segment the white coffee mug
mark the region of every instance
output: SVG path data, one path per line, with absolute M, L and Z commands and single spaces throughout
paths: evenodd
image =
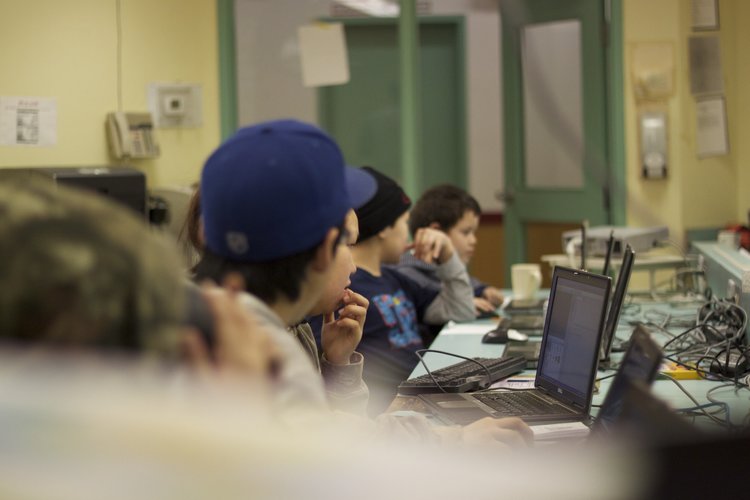
M 511 277 L 513 300 L 527 300 L 535 297 L 540 288 L 542 279 L 540 264 L 522 263 L 520 264 L 515 264 L 511 266 Z

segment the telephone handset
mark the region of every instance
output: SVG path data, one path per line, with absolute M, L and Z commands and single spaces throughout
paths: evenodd
M 149 112 L 112 112 L 107 114 L 107 126 L 112 155 L 117 158 L 149 158 L 158 157 L 160 152 L 154 133 L 154 120 Z

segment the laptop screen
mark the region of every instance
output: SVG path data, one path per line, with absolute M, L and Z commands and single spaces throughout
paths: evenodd
M 538 385 L 576 403 L 583 405 L 590 401 L 593 378 L 597 362 L 605 309 L 611 282 L 608 277 L 557 267 L 555 271 L 537 376 Z
M 600 355 L 600 360 L 605 360 L 609 359 L 610 350 L 614 339 L 620 314 L 630 278 L 634 257 L 634 253 L 629 245 L 625 251 L 616 286 L 609 309 L 602 339 L 602 347 Z
M 629 348 L 625 355 L 614 379 L 611 384 L 600 410 L 596 422 L 596 426 L 606 430 L 616 423 L 621 413 L 625 394 L 631 384 L 638 382 L 650 385 L 654 378 L 662 358 L 661 351 L 642 327 L 638 326 L 631 336 Z

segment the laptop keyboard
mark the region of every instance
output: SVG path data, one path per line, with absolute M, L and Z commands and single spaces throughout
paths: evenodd
M 490 358 L 472 358 L 476 361 L 483 364 L 487 370 L 475 362 L 466 360 L 450 366 L 432 371 L 432 375 L 445 392 L 454 393 L 462 393 L 485 388 L 497 381 L 524 370 L 527 361 L 521 356 Z M 441 392 L 431 377 L 427 374 L 401 382 L 397 390 L 401 394 L 408 395 Z M 491 376 L 488 382 L 487 369 Z
M 574 414 L 575 412 L 555 402 L 547 401 L 541 397 L 534 391 L 521 391 L 517 392 L 506 392 L 484 393 L 472 396 L 502 415 L 515 416 L 519 416 L 544 415 L 552 413 L 562 413 L 567 412 Z

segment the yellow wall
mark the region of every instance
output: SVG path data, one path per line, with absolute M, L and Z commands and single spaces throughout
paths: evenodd
M 750 73 L 742 57 L 750 48 L 750 36 L 740 29 L 750 18 L 750 7 L 745 0 L 720 0 L 721 25 L 719 30 L 730 142 L 730 155 L 699 160 L 696 155 L 695 120 L 695 99 L 689 91 L 688 37 L 695 34 L 691 28 L 691 3 L 681 0 L 625 0 L 623 4 L 624 18 L 626 134 L 627 156 L 627 221 L 632 225 L 667 224 L 674 240 L 684 243 L 685 230 L 722 226 L 736 220 L 745 221 L 750 202 L 750 175 L 742 168 L 750 154 L 746 145 L 750 123 Z M 675 83 L 673 96 L 665 100 L 669 123 L 669 171 L 667 180 L 645 180 L 640 175 L 639 146 L 636 103 L 630 78 L 632 50 L 635 44 L 645 42 L 667 42 L 673 44 L 675 57 Z
M 104 124 L 106 112 L 117 110 L 117 0 L 0 0 L 0 61 L 4 62 L 0 76 L 0 96 L 30 96 L 57 99 L 57 145 L 45 148 L 0 146 L 0 167 L 33 166 L 72 166 L 114 164 L 109 156 Z M 176 82 L 195 83 L 202 86 L 203 126 L 195 129 L 157 129 L 162 152 L 158 159 L 128 162 L 146 172 L 150 185 L 186 184 L 197 181 L 203 160 L 220 141 L 216 0 L 120 0 L 122 25 L 122 102 L 124 111 L 147 110 L 147 83 Z
M 734 133 L 732 144 L 735 154 L 738 178 L 737 189 L 737 207 L 736 220 L 748 223 L 748 210 L 750 210 L 750 66 L 748 63 L 747 56 L 750 50 L 750 30 L 746 29 L 750 21 L 750 2 L 739 0 L 735 0 L 735 16 L 730 21 L 735 27 L 737 49 L 734 54 L 734 62 L 737 81 L 736 85 L 737 93 L 734 109 L 735 113 L 734 126 L 730 132 Z

